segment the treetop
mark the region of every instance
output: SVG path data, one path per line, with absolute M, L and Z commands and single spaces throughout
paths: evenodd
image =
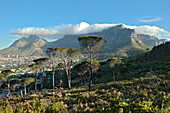
M 67 50 L 69 48 L 63 47 L 55 47 L 55 50 L 60 51 Z
M 33 68 L 37 65 L 35 63 L 33 64 L 28 65 L 28 68 Z
M 50 59 L 46 58 L 38 58 L 40 59 L 36 59 L 32 61 L 35 62 L 37 64 L 41 64 L 48 61 Z
M 106 62 L 112 67 L 113 67 L 117 64 L 123 63 L 122 62 L 122 60 L 115 58 L 109 58 Z
M 69 48 L 69 51 L 75 52 L 76 51 L 83 52 L 79 49 L 71 48 Z
M 0 73 L 2 74 L 11 73 L 13 71 L 9 70 L 4 70 Z
M 78 37 L 79 42 L 80 41 L 86 39 L 86 40 L 89 39 L 87 40 L 94 39 L 99 41 L 103 40 L 104 42 L 108 42 L 105 40 L 107 39 L 99 36 L 93 35 L 85 35 Z
M 64 64 L 63 63 L 59 63 L 57 66 L 60 68 L 64 68 Z

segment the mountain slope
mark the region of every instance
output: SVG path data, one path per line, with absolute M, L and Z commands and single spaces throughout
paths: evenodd
M 153 36 L 151 36 L 143 34 L 138 34 L 141 39 L 144 43 L 150 47 L 155 47 L 153 46 L 159 45 L 167 41 L 166 39 L 158 39 L 157 37 Z
M 0 52 L 2 56 L 13 55 L 25 56 L 36 55 L 42 55 L 44 54 L 42 49 L 40 48 L 42 47 L 48 43 L 47 41 L 34 35 L 30 35 L 28 38 L 24 38 L 26 37 L 20 39 L 16 41 L 9 47 L 5 49 L 1 50 L 0 51 Z

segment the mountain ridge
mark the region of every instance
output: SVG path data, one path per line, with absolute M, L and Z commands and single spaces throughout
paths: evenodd
M 158 44 L 164 43 L 167 40 L 160 40 L 157 38 L 152 36 L 141 34 L 137 34 L 134 29 L 125 28 L 123 24 L 105 29 L 99 32 L 95 32 L 86 34 L 76 35 L 66 35 L 62 38 L 57 40 L 58 41 L 49 42 L 46 40 L 35 35 L 31 35 L 27 38 L 24 37 L 15 41 L 11 46 L 2 50 L 0 50 L 0 54 L 1 56 L 14 55 L 24 56 L 37 55 L 45 55 L 45 52 L 48 47 L 62 47 L 75 48 L 80 49 L 79 43 L 77 38 L 80 36 L 85 35 L 95 35 L 105 37 L 108 42 L 109 43 L 104 44 L 104 45 L 100 51 L 102 53 L 114 53 L 114 55 L 122 53 L 123 56 L 123 54 L 126 56 L 139 53 L 146 51 L 146 48 L 150 48 Z
M 42 47 L 48 43 L 49 42 L 44 39 L 37 37 L 39 36 L 33 35 L 31 35 L 27 38 L 23 37 L 23 38 L 17 40 L 9 47 L 2 50 L 0 50 L 1 56 L 15 55 L 24 56 L 39 55 L 44 55 L 43 51 L 41 47 Z

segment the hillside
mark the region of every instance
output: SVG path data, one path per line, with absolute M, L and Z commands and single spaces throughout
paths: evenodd
M 41 47 L 42 47 L 48 43 L 47 41 L 34 35 L 30 35 L 29 37 L 25 38 L 25 37 L 20 39 L 16 41 L 9 47 L 5 49 L 1 50 L 0 49 L 0 54 L 4 56 L 11 55 L 27 56 L 36 55 L 34 56 L 44 55 L 44 53 Z
M 50 78 L 52 73 L 48 72 L 43 85 L 46 89 L 45 91 L 33 92 L 34 88 L 31 92 L 24 96 L 20 94 L 13 93 L 10 98 L 2 97 L 0 100 L 0 111 L 4 112 L 7 111 L 11 113 L 34 112 L 49 113 L 53 112 L 74 113 L 72 112 L 83 113 L 106 113 L 104 112 L 113 113 L 157 113 L 169 113 L 170 109 L 169 110 L 170 82 L 170 55 L 168 52 L 170 49 L 170 42 L 154 47 L 151 51 L 139 55 L 124 59 L 122 59 L 123 63 L 115 67 L 114 70 L 116 70 L 116 81 L 113 82 L 113 68 L 110 68 L 107 62 L 100 62 L 101 65 L 97 72 L 94 73 L 93 84 L 91 93 L 88 90 L 88 72 L 85 77 L 86 82 L 85 86 L 80 86 L 81 79 L 80 75 L 77 75 L 73 69 L 72 76 L 72 84 L 74 87 L 68 90 L 66 87 L 67 82 L 63 80 L 64 88 L 60 88 L 59 82 L 61 78 L 60 77 L 60 71 L 56 69 L 55 81 L 57 89 L 53 93 L 51 85 L 53 81 Z M 19 89 L 16 89 L 16 91 L 20 91 L 23 87 L 22 85 Z M 11 82 L 11 86 L 15 85 L 15 82 Z M 19 79 L 24 81 L 25 77 Z M 39 89 L 41 84 L 38 84 Z

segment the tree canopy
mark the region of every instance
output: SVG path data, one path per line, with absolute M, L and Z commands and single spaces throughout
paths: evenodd
M 119 59 L 113 58 L 109 58 L 107 61 L 107 62 L 110 66 L 111 67 L 115 67 L 116 64 L 120 64 L 122 61 Z
M 89 54 L 90 63 L 90 67 L 89 80 L 90 81 L 89 86 L 89 91 L 91 90 L 92 82 L 93 65 L 93 56 L 94 52 L 96 52 L 103 44 L 103 43 L 107 42 L 106 39 L 106 38 L 101 37 L 94 35 L 87 35 L 79 37 L 78 36 L 78 40 L 81 47 L 84 51 L 85 52 Z
M 48 61 L 50 59 L 46 58 L 38 58 L 40 59 L 36 59 L 32 61 L 34 62 L 38 65 L 42 65 Z
M 12 72 L 11 70 L 3 70 L 0 74 L 0 79 L 1 81 L 4 77 L 8 77 Z
M 107 42 L 106 39 L 106 38 L 101 37 L 94 35 L 87 35 L 79 37 L 78 36 L 78 40 L 80 45 L 84 51 L 89 53 L 93 53 L 103 45 L 103 43 Z

